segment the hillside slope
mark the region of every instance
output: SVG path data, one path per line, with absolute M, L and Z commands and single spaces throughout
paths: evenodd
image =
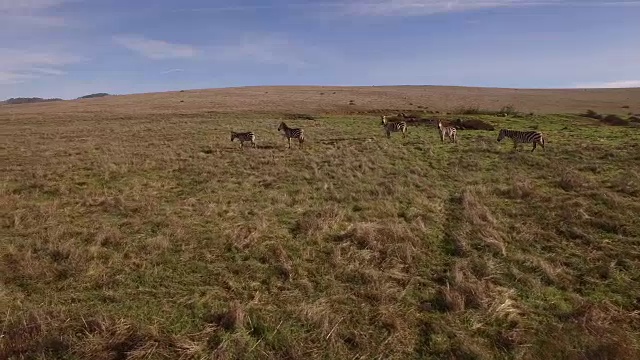
M 25 113 L 55 112 L 62 113 L 74 112 L 105 113 L 198 113 L 210 111 L 215 112 L 303 112 L 321 114 L 341 114 L 377 110 L 422 110 L 451 112 L 461 107 L 473 107 L 495 111 L 506 105 L 512 105 L 520 112 L 551 113 L 581 113 L 589 109 L 602 113 L 619 114 L 640 113 L 640 88 L 622 89 L 560 89 L 546 90 L 432 86 L 337 87 L 331 86 L 278 86 L 274 87 L 250 87 L 194 90 L 175 92 L 140 94 L 18 106 L 1 106 L 0 112 Z

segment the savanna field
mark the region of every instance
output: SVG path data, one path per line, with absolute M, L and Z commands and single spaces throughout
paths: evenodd
M 393 97 L 377 109 L 361 94 L 333 95 L 331 88 L 321 95 L 339 97 L 340 106 L 308 107 L 316 101 L 298 91 L 298 103 L 253 106 L 243 102 L 241 111 L 233 112 L 233 100 L 206 108 L 207 94 L 174 93 L 161 99 L 139 95 L 60 103 L 0 106 L 0 359 L 640 359 L 640 127 L 607 125 L 596 119 L 575 115 L 592 108 L 599 112 L 640 112 L 638 91 L 589 106 L 589 98 L 559 105 L 532 102 L 534 94 L 507 100 L 523 113 L 516 116 L 455 115 L 411 94 Z M 441 142 L 436 126 L 410 123 L 406 139 L 396 132 L 387 140 L 379 121 L 385 108 L 391 116 L 404 108 L 452 123 L 457 118 L 482 120 L 496 127 L 494 131 L 458 130 L 458 144 Z M 500 128 L 541 131 L 546 137 L 545 151 L 525 143 L 515 152 L 511 140 L 496 141 Z M 307 139 L 302 150 L 294 140 L 290 151 L 276 127 L 283 120 L 290 126 L 303 128 Z M 257 135 L 257 150 L 230 140 L 230 131 L 250 131 Z M 474 106 L 499 109 L 505 103 L 492 100 Z

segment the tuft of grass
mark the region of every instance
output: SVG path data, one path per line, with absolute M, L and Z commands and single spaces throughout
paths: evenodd
M 518 113 L 513 105 L 506 105 L 502 107 L 501 108 L 498 112 L 499 114 L 503 114 L 508 116 L 512 116 L 520 114 Z

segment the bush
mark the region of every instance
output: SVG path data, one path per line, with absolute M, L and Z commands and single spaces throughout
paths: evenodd
M 476 106 L 466 107 L 463 107 L 465 106 L 454 109 L 453 112 L 454 114 L 465 115 L 495 115 L 495 112 L 486 110 L 483 110 Z
M 627 126 L 629 125 L 629 121 L 621 118 L 619 116 L 615 115 L 608 115 L 601 120 L 601 121 L 606 124 L 614 126 Z
M 466 120 L 456 119 L 454 125 L 457 129 L 464 130 L 481 130 L 494 131 L 495 127 L 488 123 L 478 119 L 474 119 Z
M 515 115 L 518 114 L 518 113 L 513 105 L 508 105 L 502 107 L 499 112 L 501 114 L 511 115 Z
M 285 114 L 283 115 L 284 119 L 289 120 L 316 120 L 315 116 L 309 114 L 299 113 L 291 113 L 289 114 Z
M 583 114 L 582 114 L 579 116 L 595 119 L 600 120 L 603 118 L 602 115 L 601 115 L 596 112 L 592 110 L 587 110 L 587 112 Z
M 80 97 L 77 99 L 85 99 L 96 98 L 103 97 L 111 95 L 107 93 L 93 93 L 95 94 L 91 94 Z M 184 90 L 183 90 L 180 92 L 184 92 Z

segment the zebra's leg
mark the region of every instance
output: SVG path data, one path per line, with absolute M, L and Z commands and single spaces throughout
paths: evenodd
M 513 150 L 514 148 L 514 151 L 517 151 L 517 142 L 514 138 L 513 142 L 514 146 Z
M 533 142 L 533 147 L 531 151 L 532 152 L 536 149 L 537 145 L 537 142 Z
M 287 138 L 288 142 L 288 147 L 290 150 L 291 146 L 291 138 L 289 137 Z
M 547 151 L 545 149 L 544 140 L 542 140 L 540 144 L 542 146 L 543 150 L 543 151 Z
M 240 148 L 243 148 L 244 141 L 241 140 L 240 143 Z
M 299 144 L 300 148 L 303 148 L 304 146 L 304 138 L 300 137 L 299 140 Z
M 391 131 L 387 130 L 386 131 L 387 138 L 390 138 L 391 133 L 389 132 Z
M 407 131 L 405 127 L 402 132 L 403 134 L 403 138 L 406 138 L 406 133 Z

